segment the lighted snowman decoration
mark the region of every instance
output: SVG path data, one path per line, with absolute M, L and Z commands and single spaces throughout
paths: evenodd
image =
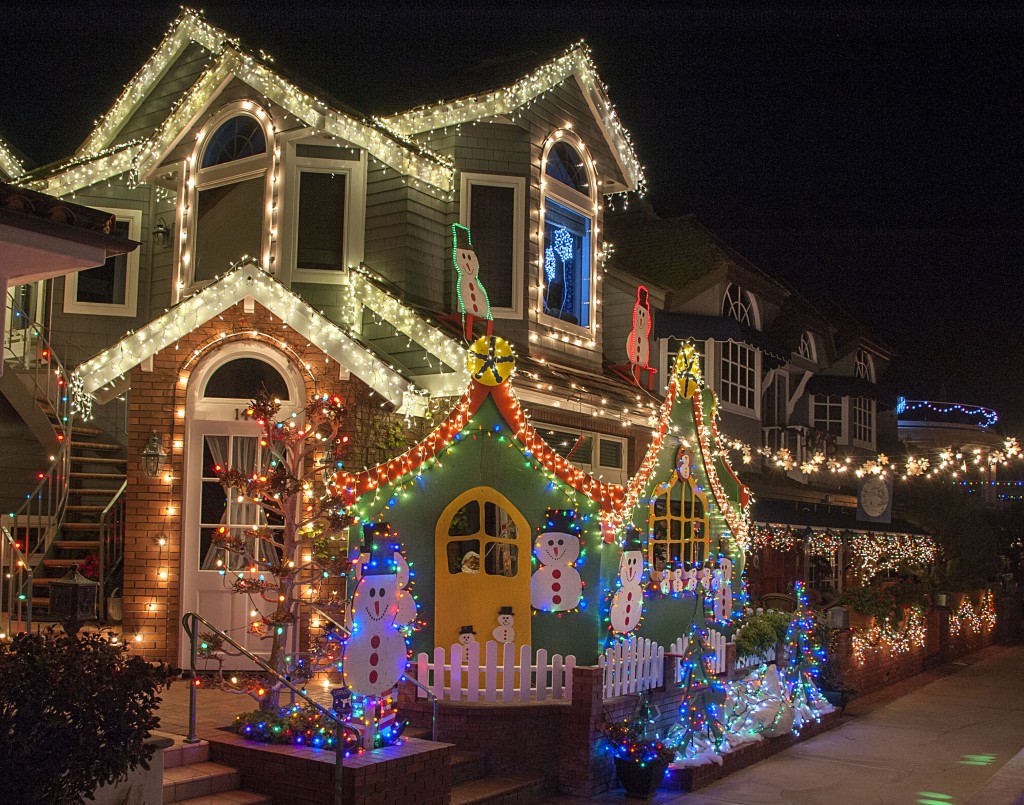
M 549 511 L 547 517 L 547 530 L 540 533 L 535 540 L 533 551 L 540 565 L 531 577 L 531 604 L 534 609 L 549 612 L 559 612 L 571 610 L 577 607 L 582 596 L 582 580 L 575 564 L 580 554 L 580 543 L 572 528 L 574 512 L 570 511 Z
M 726 621 L 731 617 L 733 601 L 732 582 L 732 570 L 733 564 L 730 558 L 723 556 L 720 560 L 718 568 L 714 571 L 711 584 L 714 598 L 714 610 L 715 618 L 720 621 Z
M 355 694 L 377 698 L 396 686 L 405 671 L 407 659 L 407 646 L 395 622 L 398 611 L 398 578 L 389 554 L 375 546 L 362 569 L 362 574 L 353 596 L 351 607 L 352 634 L 346 642 L 342 660 L 344 682 Z
M 642 615 L 643 597 L 642 579 L 644 571 L 644 559 L 642 549 L 633 527 L 627 527 L 627 533 L 619 563 L 619 587 L 612 600 L 610 611 L 610 621 L 612 630 L 617 634 L 629 634 L 636 628 Z
M 400 627 L 410 626 L 416 621 L 417 613 L 417 607 L 409 587 L 411 574 L 409 564 L 405 557 L 400 550 L 393 550 L 393 559 L 396 569 L 398 592 L 398 609 L 395 621 L 396 625 Z M 393 548 L 397 548 L 396 544 Z
M 513 625 L 514 612 L 511 606 L 503 606 L 499 608 L 497 621 L 498 625 L 492 632 L 493 637 L 498 643 L 503 644 L 514 643 L 515 639 L 515 633 Z
M 472 341 L 473 324 L 475 317 L 492 322 L 492 317 L 488 295 L 479 278 L 479 262 L 472 245 L 470 229 L 459 224 L 452 224 L 453 262 L 458 275 L 457 291 L 464 324 L 466 341 Z M 464 243 L 460 244 L 459 232 L 464 232 Z
M 637 300 L 633 309 L 633 326 L 627 339 L 627 356 L 634 369 L 634 377 L 638 379 L 639 370 L 649 368 L 650 348 L 651 313 L 648 289 L 644 286 L 638 286 L 637 291 Z

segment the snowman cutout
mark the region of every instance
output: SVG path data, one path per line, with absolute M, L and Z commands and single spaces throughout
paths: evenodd
M 476 642 L 476 633 L 472 625 L 464 625 L 460 627 L 458 639 L 460 645 L 467 647 L 471 644 Z
M 540 565 L 531 578 L 531 604 L 534 609 L 547 612 L 560 612 L 572 610 L 578 606 L 582 595 L 582 580 L 575 566 L 580 554 L 579 538 L 573 533 L 573 511 L 548 511 L 547 518 L 547 530 L 540 533 L 534 542 L 534 553 Z
M 633 309 L 633 327 L 627 339 L 627 356 L 633 367 L 633 377 L 639 383 L 640 370 L 649 369 L 650 347 L 651 314 L 648 289 L 644 286 L 638 286 L 637 291 L 637 299 Z
M 398 609 L 395 622 L 399 628 L 413 626 L 417 616 L 417 607 L 409 587 L 411 574 L 408 562 L 396 543 L 393 547 L 393 559 L 396 569 L 398 592 Z
M 624 542 L 619 564 L 619 588 L 612 600 L 610 612 L 610 621 L 613 632 L 624 635 L 632 632 L 638 625 L 642 614 L 643 602 L 643 591 L 641 581 L 644 570 L 644 559 L 640 543 L 636 536 L 636 530 L 627 526 L 627 535 Z
M 487 293 L 479 278 L 479 260 L 472 247 L 470 228 L 457 224 L 452 224 L 453 262 L 459 278 L 457 286 L 459 301 L 463 319 L 465 337 L 468 342 L 473 341 L 473 323 L 475 318 L 487 320 L 487 335 L 492 335 L 493 319 Z M 459 230 L 465 232 L 464 245 L 459 243 Z
M 405 671 L 407 659 L 407 646 L 395 623 L 398 606 L 398 581 L 394 566 L 387 558 L 386 554 L 375 547 L 370 556 L 370 561 L 364 564 L 362 574 L 353 596 L 351 607 L 352 634 L 346 642 L 342 660 L 344 684 L 356 694 L 368 697 L 378 698 L 396 686 Z
M 733 598 L 732 585 L 732 562 L 727 556 L 720 559 L 719 567 L 714 572 L 712 582 L 712 588 L 714 596 L 714 610 L 715 618 L 721 622 L 728 621 L 732 613 Z
M 499 625 L 491 632 L 496 642 L 503 644 L 507 644 L 514 643 L 515 638 L 515 634 L 513 626 L 513 620 L 514 614 L 511 606 L 503 606 L 499 608 L 497 621 Z

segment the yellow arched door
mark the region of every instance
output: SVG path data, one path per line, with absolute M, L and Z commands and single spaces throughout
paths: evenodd
M 437 523 L 435 537 L 435 646 L 449 646 L 457 641 L 462 626 L 473 626 L 478 643 L 483 644 L 492 639 L 500 607 L 511 607 L 514 613 L 513 626 L 516 645 L 529 644 L 531 640 L 530 578 L 532 541 L 530 529 L 524 518 L 508 499 L 491 487 L 476 487 L 460 495 L 447 506 Z

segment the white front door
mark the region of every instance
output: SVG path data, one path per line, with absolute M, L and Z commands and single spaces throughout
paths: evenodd
M 243 421 L 196 421 L 190 422 L 186 466 L 186 498 L 182 554 L 183 612 L 197 612 L 254 654 L 265 657 L 269 654 L 270 641 L 261 639 L 251 628 L 261 617 L 260 612 L 271 613 L 274 606 L 258 593 L 238 593 L 233 588 L 237 581 L 260 580 L 260 571 L 249 562 L 269 559 L 268 552 L 273 550 L 265 541 L 246 538 L 246 531 L 258 525 L 274 530 L 280 527 L 280 519 L 251 502 L 241 502 L 236 495 L 229 495 L 217 478 L 217 467 L 229 467 L 250 473 L 266 465 L 265 448 L 260 447 L 259 426 Z M 245 541 L 246 555 L 221 548 L 214 539 L 220 533 Z M 189 646 L 185 640 L 182 647 L 182 662 L 188 662 Z M 242 668 L 250 663 L 232 660 L 225 667 Z

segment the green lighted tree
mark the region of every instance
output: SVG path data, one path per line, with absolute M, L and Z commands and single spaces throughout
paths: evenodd
M 708 634 L 706 628 L 699 628 L 696 623 L 692 627 L 681 661 L 681 684 L 685 693 L 680 709 L 680 728 L 682 732 L 680 751 L 686 756 L 694 756 L 713 746 L 716 750 L 721 746 L 724 730 L 722 721 L 725 698 L 725 688 L 714 675 L 713 664 L 715 652 L 707 643 Z
M 314 397 L 302 413 L 279 419 L 281 404 L 262 388 L 243 415 L 260 426 L 260 455 L 254 467 L 216 467 L 217 475 L 229 498 L 252 507 L 257 524 L 239 533 L 224 525 L 213 536 L 213 544 L 225 552 L 216 564 L 231 591 L 248 597 L 253 612 L 248 631 L 270 643 L 268 665 L 280 674 L 300 683 L 337 660 L 336 656 L 319 652 L 288 654 L 289 629 L 298 621 L 301 607 L 307 603 L 337 604 L 338 582 L 348 569 L 346 530 L 353 521 L 332 491 L 333 473 L 340 464 L 342 446 L 348 441 L 342 433 L 345 409 L 340 398 L 323 395 Z M 203 634 L 200 655 L 218 663 L 218 681 L 223 687 L 255 696 L 264 712 L 277 713 L 282 685 L 272 678 L 223 674 L 224 656 L 232 656 L 217 635 Z
M 799 606 L 792 619 L 786 637 L 787 679 L 789 687 L 789 698 L 798 715 L 804 718 L 814 717 L 817 707 L 823 698 L 819 692 L 816 680 L 826 659 L 826 651 L 817 639 L 814 616 L 810 609 L 803 582 L 797 582 L 794 590 Z

